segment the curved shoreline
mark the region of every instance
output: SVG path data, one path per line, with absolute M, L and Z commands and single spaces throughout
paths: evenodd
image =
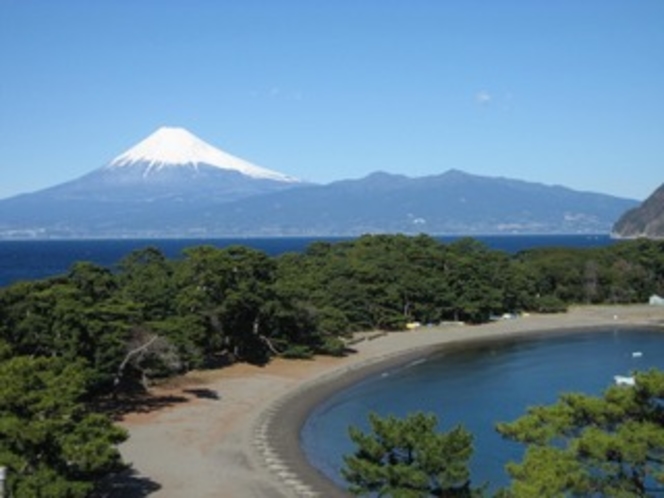
M 313 411 L 336 393 L 374 376 L 409 364 L 445 350 L 465 348 L 470 345 L 479 346 L 518 339 L 527 335 L 529 339 L 544 338 L 559 334 L 571 334 L 595 330 L 599 333 L 608 332 L 612 330 L 606 325 L 576 327 L 574 326 L 548 330 L 513 333 L 497 336 L 468 338 L 424 347 L 409 351 L 346 371 L 338 372 L 338 375 L 317 379 L 282 398 L 272 406 L 261 430 L 270 448 L 268 453 L 279 461 L 279 469 L 287 471 L 287 478 L 283 481 L 295 491 L 295 496 L 346 497 L 351 496 L 310 463 L 300 441 L 302 428 Z M 632 325 L 639 328 L 656 328 L 652 326 L 641 325 Z
M 321 358 L 311 362 L 277 360 L 263 368 L 240 365 L 219 371 L 210 379 L 196 379 L 192 385 L 219 393 L 218 400 L 198 399 L 151 414 L 131 416 L 124 422 L 132 437 L 121 448 L 124 458 L 133 463 L 135 473 L 158 484 L 160 488 L 131 496 L 269 497 L 348 496 L 308 462 L 300 444 L 300 429 L 311 411 L 332 394 L 366 377 L 420 358 L 444 347 L 462 347 L 470 341 L 500 341 L 526 335 L 530 337 L 616 326 L 647 326 L 664 327 L 664 307 L 638 306 L 598 306 L 574 308 L 562 315 L 537 315 L 476 326 L 449 325 L 389 334 L 354 345 L 355 353 L 340 359 Z
M 278 455 L 280 463 L 297 477 L 296 483 L 285 482 L 293 488 L 297 496 L 315 496 L 335 498 L 351 496 L 310 463 L 301 443 L 301 430 L 312 412 L 324 402 L 337 393 L 375 375 L 394 369 L 439 351 L 447 346 L 428 346 L 422 351 L 411 352 L 348 372 L 343 372 L 331 379 L 322 379 L 309 386 L 302 388 L 282 399 L 273 407 L 266 422 L 264 431 L 272 451 Z
M 421 350 L 411 351 L 354 368 L 346 369 L 321 378 L 316 379 L 281 398 L 271 406 L 260 423 L 257 432 L 264 435 L 267 449 L 262 451 L 264 457 L 275 456 L 279 466 L 289 473 L 284 482 L 299 496 L 322 496 L 331 498 L 349 496 L 326 476 L 310 464 L 300 443 L 300 431 L 313 410 L 336 393 L 376 374 L 392 369 L 428 355 L 431 352 L 440 350 L 440 346 L 427 346 Z M 275 461 L 268 461 L 268 467 Z

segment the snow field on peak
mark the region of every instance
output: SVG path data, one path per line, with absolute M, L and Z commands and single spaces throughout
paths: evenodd
M 144 176 L 166 167 L 191 166 L 197 167 L 198 164 L 204 164 L 227 170 L 235 171 L 253 178 L 295 183 L 300 180 L 265 168 L 260 167 L 220 150 L 197 137 L 184 128 L 162 127 L 145 139 L 112 160 L 107 167 L 112 168 L 122 168 L 129 167 L 139 164 L 149 164 Z

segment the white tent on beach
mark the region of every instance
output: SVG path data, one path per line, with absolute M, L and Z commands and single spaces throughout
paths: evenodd
M 651 305 L 655 305 L 664 306 L 664 298 L 655 294 L 653 294 L 649 299 L 649 304 Z

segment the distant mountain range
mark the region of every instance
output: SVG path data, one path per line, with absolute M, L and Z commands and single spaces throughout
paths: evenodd
M 608 233 L 619 216 L 639 203 L 635 200 L 510 179 L 478 176 L 452 169 L 439 175 L 416 178 L 379 172 L 357 180 L 345 180 L 323 185 L 308 184 L 290 176 L 254 165 L 213 147 L 181 128 L 162 128 L 104 166 L 77 179 L 36 192 L 0 200 L 0 238 L 235 237 L 254 236 L 352 236 L 365 233 L 508 234 Z
M 619 219 L 613 228 L 613 235 L 617 237 L 626 238 L 635 238 L 639 237 L 656 238 L 660 238 L 664 239 L 664 183 L 659 188 L 654 191 L 642 204 L 635 208 L 628 211 Z

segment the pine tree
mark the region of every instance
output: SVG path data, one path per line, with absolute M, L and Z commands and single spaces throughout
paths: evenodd
M 355 453 L 344 458 L 345 466 L 341 472 L 350 485 L 350 491 L 358 496 L 371 494 L 405 498 L 416 498 L 432 496 L 443 497 L 467 497 L 475 495 L 470 486 L 468 463 L 473 451 L 471 434 L 459 425 L 445 433 L 436 433 L 437 419 L 433 414 L 425 414 L 417 412 L 402 419 L 391 416 L 383 418 L 372 412 L 369 417 L 371 432 L 367 434 L 352 426 L 349 431 L 351 439 L 358 447 Z
M 609 496 L 632 497 L 659 496 L 664 490 L 664 372 L 652 370 L 636 375 L 634 387 L 612 386 L 599 397 L 577 394 L 564 394 L 554 405 L 532 408 L 522 417 L 511 423 L 499 424 L 497 428 L 504 437 L 526 444 L 527 449 L 522 463 L 508 463 L 507 470 L 513 480 L 505 494 L 514 498 L 538 496 Z
M 90 374 L 78 363 L 55 358 L 36 358 L 22 356 L 0 361 L 0 465 L 8 469 L 8 489 L 12 497 L 85 497 L 92 491 L 99 480 L 107 474 L 124 468 L 116 445 L 127 438 L 125 431 L 113 425 L 108 417 L 90 412 L 81 401 Z

